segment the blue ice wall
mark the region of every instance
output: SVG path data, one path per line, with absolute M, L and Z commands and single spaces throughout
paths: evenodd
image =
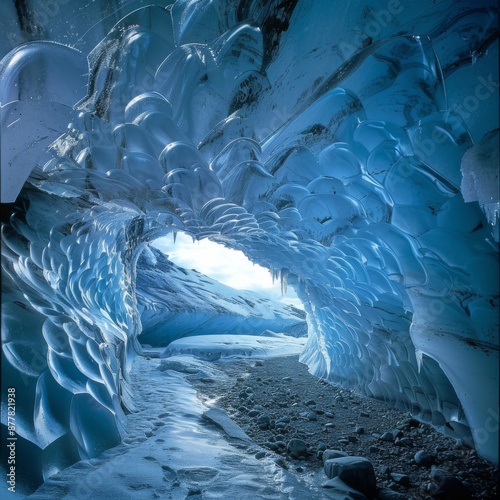
M 114 2 L 83 2 L 80 18 L 67 2 L 43 25 L 38 8 L 20 15 L 9 2 L 5 4 L 12 48 L 0 62 L 2 199 L 8 216 L 2 227 L 3 285 L 2 324 L 3 380 L 24 390 L 19 406 L 19 433 L 45 478 L 80 457 L 92 457 L 121 440 L 126 410 L 131 408 L 126 375 L 142 328 L 137 306 L 136 261 L 149 242 L 169 232 L 183 231 L 197 238 L 210 238 L 242 251 L 298 291 L 307 312 L 309 340 L 302 358 L 316 375 L 411 410 L 416 416 L 475 445 L 482 455 L 496 462 L 498 455 L 498 72 L 498 28 L 494 2 L 440 1 L 402 2 L 396 1 L 311 2 L 179 0 L 170 6 Z

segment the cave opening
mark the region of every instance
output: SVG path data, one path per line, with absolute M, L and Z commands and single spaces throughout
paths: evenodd
M 181 338 L 211 335 L 226 335 L 233 339 L 244 336 L 256 336 L 267 337 L 280 335 L 307 338 L 307 326 L 304 308 L 292 286 L 288 287 L 285 277 L 250 261 L 243 252 L 208 239 L 195 240 L 183 231 L 154 240 L 142 253 L 136 269 L 139 313 L 141 317 L 142 330 L 138 339 L 141 344 L 152 347 L 166 347 L 172 342 Z

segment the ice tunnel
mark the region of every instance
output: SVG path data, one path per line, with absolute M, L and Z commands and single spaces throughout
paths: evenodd
M 484 458 L 498 462 L 499 205 L 498 180 L 498 22 L 496 1 L 315 0 L 251 0 L 103 1 L 2 1 L 0 81 L 2 208 L 2 432 L 7 433 L 7 388 L 17 387 L 17 433 L 31 467 L 42 480 L 81 458 L 91 458 L 121 441 L 127 412 L 133 411 L 126 373 L 140 349 L 147 286 L 161 284 L 167 288 L 175 281 L 150 244 L 164 234 L 183 232 L 197 239 L 207 238 L 243 252 L 253 261 L 273 271 L 304 303 L 309 338 L 301 358 L 315 375 L 412 411 L 415 416 L 473 444 Z M 180 298 L 166 289 L 163 304 Z

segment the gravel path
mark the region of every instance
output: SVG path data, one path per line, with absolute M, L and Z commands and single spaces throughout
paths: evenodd
M 408 414 L 371 399 L 358 396 L 348 390 L 333 386 L 310 375 L 305 365 L 298 362 L 298 356 L 225 363 L 216 362 L 217 369 L 224 371 L 234 383 L 230 386 L 218 387 L 210 380 L 191 379 L 201 400 L 223 409 L 255 442 L 274 455 L 279 465 L 293 472 L 305 482 L 323 468 L 323 450 L 340 450 L 352 456 L 363 456 L 372 462 L 377 478 L 378 498 L 426 499 L 435 498 L 464 499 L 473 498 L 492 499 L 497 498 L 498 469 L 479 457 L 477 453 L 454 439 L 442 435 L 429 426 L 416 421 Z M 289 448 L 291 439 L 303 441 L 307 447 L 305 458 Z

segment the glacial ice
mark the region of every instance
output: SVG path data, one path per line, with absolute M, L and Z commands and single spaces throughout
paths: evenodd
M 498 146 L 498 23 L 494 1 L 453 1 L 405 3 L 362 0 L 340 4 L 326 0 L 311 2 L 179 0 L 172 5 L 138 2 L 83 2 L 78 18 L 73 4 L 60 4 L 50 23 L 30 29 L 17 24 L 12 2 L 6 2 L 8 41 L 3 37 L 0 68 L 2 211 L 8 215 L 2 226 L 2 383 L 19 388 L 17 431 L 30 456 L 33 476 L 46 478 L 80 458 L 92 458 L 122 440 L 128 412 L 133 409 L 127 380 L 131 362 L 138 352 L 141 333 L 154 323 L 146 298 L 155 284 L 169 285 L 168 268 L 156 275 L 148 246 L 158 237 L 182 231 L 196 239 L 208 238 L 243 252 L 297 292 L 307 312 L 308 340 L 301 357 L 315 375 L 408 409 L 418 417 L 476 446 L 482 456 L 498 461 L 498 243 L 499 239 Z M 160 320 L 179 295 L 173 293 L 156 302 Z M 2 433 L 7 425 L 5 393 L 2 389 Z M 241 330 L 227 317 L 226 329 Z

